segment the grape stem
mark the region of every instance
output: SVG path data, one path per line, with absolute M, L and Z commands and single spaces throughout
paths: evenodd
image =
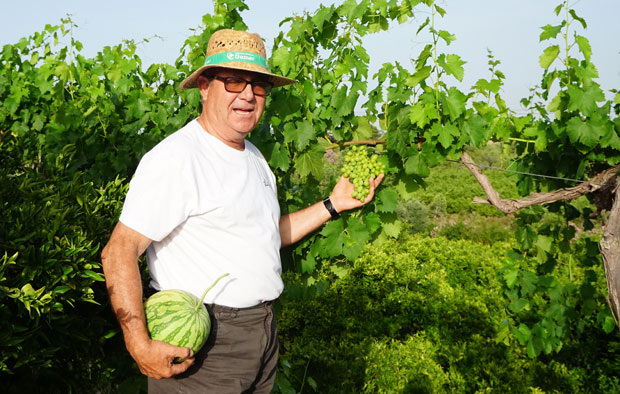
M 229 275 L 229 273 L 225 273 L 227 274 L 224 274 L 215 280 L 213 284 L 206 289 L 202 295 L 200 302 L 196 307 L 195 309 L 197 312 L 200 306 L 201 306 L 204 299 L 206 295 L 220 280 Z
M 386 141 L 376 140 L 358 140 L 356 141 L 348 141 L 338 144 L 333 144 L 326 147 L 325 149 L 332 149 L 340 146 L 359 145 L 375 145 L 386 144 Z

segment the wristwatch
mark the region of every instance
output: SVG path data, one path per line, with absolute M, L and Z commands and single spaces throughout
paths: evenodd
M 340 216 L 341 215 L 337 212 L 332 203 L 329 196 L 323 200 L 323 202 L 326 208 L 330 214 L 332 219 L 338 219 Z

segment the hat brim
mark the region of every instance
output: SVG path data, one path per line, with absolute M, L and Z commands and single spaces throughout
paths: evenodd
M 257 66 L 253 67 L 247 63 L 237 62 L 230 62 L 230 63 L 210 65 L 206 65 L 201 67 L 195 71 L 188 77 L 180 83 L 179 88 L 181 90 L 196 88 L 198 87 L 197 78 L 205 71 L 212 68 L 219 68 L 236 70 L 247 71 L 259 74 L 266 76 L 268 81 L 275 87 L 283 86 L 295 83 L 295 79 L 285 77 L 265 71 L 262 67 Z

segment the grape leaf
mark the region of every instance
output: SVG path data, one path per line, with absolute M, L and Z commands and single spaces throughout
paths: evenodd
M 288 156 L 286 147 L 282 145 L 277 141 L 273 146 L 273 148 L 269 156 L 269 163 L 272 168 L 278 168 L 285 171 L 289 168 L 290 164 L 290 160 Z
M 565 24 L 564 20 L 561 24 L 556 26 L 552 26 L 548 24 L 542 27 L 543 32 L 540 34 L 539 38 L 539 42 L 541 42 L 549 39 L 556 38 L 557 36 L 561 31 Z
M 598 85 L 592 84 L 584 88 L 573 85 L 569 86 L 567 92 L 570 99 L 568 107 L 568 111 L 579 111 L 587 116 L 591 116 L 597 107 L 597 102 L 605 100 L 605 95 Z
M 587 62 L 590 62 L 592 51 L 590 44 L 587 38 L 584 37 L 576 34 L 575 39 L 577 44 L 584 57 Z
M 445 16 L 446 12 L 444 9 L 440 7 L 436 4 L 435 3 L 434 7 L 437 12 L 443 17 Z
M 579 141 L 588 147 L 592 147 L 596 146 L 600 138 L 604 135 L 605 131 L 601 126 L 589 121 L 584 121 L 578 117 L 572 117 L 567 123 L 566 132 L 572 143 Z
M 533 230 L 531 226 L 521 226 L 517 228 L 515 234 L 516 238 L 519 243 L 520 247 L 524 249 L 528 249 L 532 247 L 536 241 L 537 237 L 537 233 Z
M 530 329 L 524 324 L 522 322 L 518 328 L 514 327 L 512 329 L 513 334 L 515 335 L 521 344 L 525 344 L 531 337 L 531 334 L 532 336 Z
M 601 137 L 600 143 L 602 147 L 610 147 L 616 150 L 620 150 L 620 137 L 613 126 L 612 124 L 608 127 L 604 127 L 604 133 Z
M 422 81 L 429 77 L 431 73 L 432 69 L 430 66 L 425 66 L 420 68 L 412 75 L 406 78 L 406 84 L 411 87 L 415 87 L 416 86 Z
M 456 36 L 444 30 L 440 30 L 438 33 L 439 37 L 441 37 L 446 43 L 448 45 L 455 40 L 456 40 Z
M 317 263 L 314 257 L 311 253 L 307 253 L 305 257 L 301 260 L 301 272 L 304 273 L 310 273 L 314 272 Z
M 284 46 L 282 46 L 272 51 L 271 60 L 273 67 L 279 68 L 283 75 L 287 75 L 291 66 L 292 62 L 289 61 L 290 55 L 288 48 Z
M 549 68 L 552 63 L 556 60 L 559 54 L 560 50 L 559 45 L 555 45 L 546 48 L 543 53 L 539 58 L 539 63 L 541 67 L 545 70 Z
M 390 213 L 380 215 L 383 223 L 382 230 L 386 235 L 393 238 L 397 238 L 400 233 L 402 229 L 402 222 L 398 218 L 396 214 Z
M 479 79 L 476 84 L 475 87 L 480 93 L 484 93 L 488 91 L 492 92 L 493 93 L 498 93 L 500 88 L 502 84 L 501 80 L 497 79 L 493 79 L 489 81 L 485 79 Z
M 365 243 L 360 242 L 354 239 L 348 235 L 344 235 L 343 255 L 349 260 L 355 260 L 361 253 L 364 248 Z
M 519 271 L 516 269 L 509 269 L 503 272 L 503 278 L 506 283 L 507 287 L 510 289 L 514 287 L 517 282 L 518 278 Z
M 326 237 L 321 240 L 322 247 L 320 253 L 322 257 L 334 257 L 342 254 L 344 239 L 344 233 L 343 220 L 340 219 L 331 221 L 322 228 L 320 234 Z
M 569 12 L 572 17 L 576 20 L 581 23 L 582 27 L 585 29 L 587 29 L 587 24 L 585 20 L 577 15 L 574 9 L 570 9 Z
M 325 152 L 323 147 L 317 144 L 315 144 L 309 149 L 299 155 L 294 163 L 294 167 L 302 178 L 305 178 L 311 174 L 317 179 L 321 179 L 323 175 L 323 166 L 322 159 Z
M 422 128 L 427 124 L 429 120 L 426 114 L 425 109 L 426 104 L 421 101 L 417 101 L 411 108 L 409 112 L 409 117 L 412 124 L 416 125 L 420 128 Z
M 321 6 L 316 13 L 312 18 L 312 21 L 317 28 L 320 33 L 323 28 L 324 23 L 331 18 L 335 10 L 334 5 L 327 7 Z
M 394 130 L 390 130 L 387 137 L 387 143 L 388 149 L 397 153 L 402 156 L 406 155 L 407 146 L 410 144 L 409 135 L 409 131 L 404 128 L 395 128 Z
M 433 125 L 433 129 L 438 128 L 438 140 L 444 148 L 449 148 L 453 141 L 455 136 L 458 137 L 460 133 L 458 128 L 453 124 L 449 123 L 442 127 L 438 122 Z
M 407 161 L 405 163 L 405 172 L 408 174 L 415 174 L 424 177 L 430 175 L 430 170 L 427 165 L 424 161 L 421 155 L 416 153 L 408 157 Z
M 299 150 L 303 150 L 307 146 L 310 141 L 314 139 L 315 135 L 315 130 L 311 123 L 307 120 L 305 120 L 296 123 L 297 128 L 297 132 L 295 140 L 296 145 Z
M 591 63 L 587 63 L 583 67 L 583 62 L 574 66 L 574 71 L 577 77 L 582 80 L 584 85 L 591 84 L 593 79 L 598 78 L 599 74 L 597 69 L 595 65 Z
M 482 142 L 486 140 L 487 128 L 483 118 L 476 114 L 467 120 L 463 126 L 464 131 L 470 137 L 471 141 L 474 146 L 481 146 Z
M 367 242 L 370 238 L 370 234 L 365 224 L 357 217 L 352 217 L 349 218 L 347 225 L 347 232 L 352 239 L 359 244 L 363 244 Z
M 381 226 L 382 225 L 381 218 L 376 213 L 372 212 L 369 213 L 364 216 L 364 222 L 370 234 L 374 234 Z
M 366 117 L 357 117 L 357 127 L 352 133 L 353 140 L 362 140 L 371 139 L 373 131 L 372 127 L 370 123 Z
M 393 212 L 396 208 L 398 201 L 398 193 L 393 188 L 389 187 L 383 187 L 377 194 L 377 198 L 376 205 L 378 212 Z
M 509 304 L 509 306 L 510 310 L 515 313 L 519 312 L 523 309 L 529 304 L 528 300 L 522 298 L 518 298 L 514 300 Z
M 419 189 L 420 185 L 413 180 L 412 177 L 406 176 L 408 177 L 400 177 L 394 187 L 402 198 L 405 200 L 409 200 L 415 196 L 415 191 Z
M 460 56 L 454 54 L 444 55 L 446 54 L 441 54 L 438 59 L 438 64 L 445 70 L 447 74 L 452 75 L 461 83 L 464 75 L 464 70 L 463 65 L 467 62 L 461 60 Z
M 444 106 L 444 109 L 453 121 L 459 117 L 465 110 L 466 96 L 455 87 L 450 87 L 447 93 L 447 96 L 442 97 L 441 101 Z

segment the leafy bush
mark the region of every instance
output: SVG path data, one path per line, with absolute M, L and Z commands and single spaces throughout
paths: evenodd
M 433 239 L 416 236 L 403 243 L 390 242 L 379 248 L 369 249 L 355 263 L 348 274 L 338 278 L 333 272 L 343 273 L 328 266 L 317 280 L 326 286 L 324 291 L 318 290 L 315 296 L 295 295 L 295 284 L 290 284 L 285 292 L 280 326 L 285 357 L 309 362 L 308 372 L 309 376 L 320 376 L 319 392 L 361 392 L 365 386 L 367 392 L 394 389 L 389 385 L 399 380 L 401 385 L 416 384 L 413 380 L 407 381 L 405 370 L 397 374 L 393 365 L 388 365 L 377 356 L 384 348 L 394 352 L 391 357 L 401 359 L 405 365 L 415 363 L 418 371 L 433 371 L 452 359 L 446 352 L 456 351 L 455 347 L 470 346 L 480 348 L 471 353 L 486 353 L 481 349 L 488 346 L 495 348 L 493 341 L 496 323 L 488 311 L 498 319 L 502 314 L 502 300 L 497 295 L 498 287 L 493 288 L 495 271 L 499 266 L 496 256 L 501 254 L 501 246 L 487 247 L 465 242 L 451 243 L 442 238 Z M 431 375 L 426 388 L 449 387 L 445 376 Z M 408 353 L 403 349 L 423 347 L 430 357 L 418 360 L 418 353 Z M 439 349 L 434 348 L 441 339 L 457 342 Z
M 514 241 L 514 226 L 512 217 L 487 217 L 476 214 L 466 214 L 462 215 L 451 215 L 448 222 L 438 228 L 438 234 L 452 240 L 469 240 L 486 244 L 492 244 L 496 242 L 509 242 Z
M 503 323 L 508 317 L 502 284 L 496 275 L 502 268 L 501 256 L 510 249 L 510 244 L 499 242 L 489 246 L 469 241 L 449 241 L 443 237 L 431 238 L 415 235 L 407 239 L 369 248 L 350 267 L 342 264 L 324 265 L 320 273 L 310 279 L 288 273 L 285 277 L 287 284 L 280 303 L 279 328 L 282 344 L 282 355 L 290 366 L 289 380 L 298 387 L 312 377 L 320 393 L 376 393 L 399 392 L 431 393 L 446 392 L 464 393 L 479 392 L 531 392 L 537 390 L 567 392 L 594 392 L 605 387 L 615 388 L 618 382 L 607 377 L 618 375 L 620 366 L 609 361 L 618 356 L 619 335 L 611 334 L 603 340 L 595 340 L 600 333 L 592 332 L 587 361 L 574 356 L 582 351 L 577 348 L 566 349 L 554 356 L 532 359 L 527 356 L 525 348 L 504 343 L 498 336 Z M 594 354 L 598 354 L 601 361 L 594 360 Z
M 431 226 L 431 217 L 429 208 L 418 200 L 414 199 L 412 199 L 405 201 L 399 201 L 399 202 L 396 208 L 396 214 L 398 215 L 399 219 L 403 221 L 409 234 L 422 233 L 427 233 Z
M 78 173 L 71 178 L 56 177 L 44 178 L 30 170 L 20 174 L 3 174 L 0 178 L 0 198 L 3 214 L 0 220 L 0 249 L 4 254 L 0 259 L 0 359 L 0 376 L 5 392 L 36 392 L 42 387 L 48 387 L 47 392 L 80 392 L 106 384 L 106 376 L 116 373 L 121 382 L 123 375 L 132 370 L 131 366 L 121 362 L 126 358 L 124 347 L 116 336 L 118 327 L 108 305 L 98 253 L 112 228 L 126 188 L 120 180 L 112 181 L 105 187 L 97 188 Z M 120 368 L 116 371 L 110 361 L 116 359 Z
M 36 134 L 4 132 L 0 136 L 0 206 L 3 213 L 0 218 L 0 381 L 5 393 L 40 392 L 43 386 L 48 393 L 95 392 L 139 392 L 133 384 L 144 385 L 138 378 L 139 373 L 125 350 L 115 319 L 109 307 L 100 264 L 99 252 L 117 220 L 126 189 L 126 183 L 117 178 L 98 187 L 81 171 L 72 168 L 76 153 L 75 145 L 68 144 L 55 155 L 53 162 L 44 165 L 37 160 L 36 153 L 40 148 Z M 126 384 L 129 391 L 123 391 Z

